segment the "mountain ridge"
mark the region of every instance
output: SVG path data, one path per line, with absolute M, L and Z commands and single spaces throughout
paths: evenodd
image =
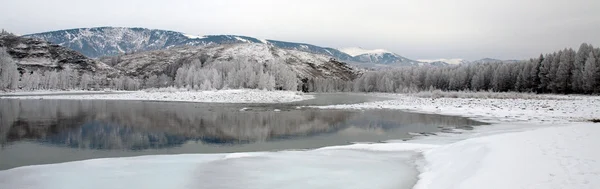
M 270 45 L 284 49 L 295 50 L 326 55 L 330 56 L 340 61 L 349 62 L 401 65 L 406 66 L 422 65 L 424 63 L 403 57 L 395 53 L 390 52 L 378 54 L 364 54 L 353 56 L 334 48 L 324 47 L 303 43 L 266 39 L 260 39 L 252 37 L 236 35 L 210 35 L 198 36 L 175 31 L 168 30 L 150 29 L 138 27 L 106 27 L 82 28 L 69 29 L 22 35 L 25 37 L 38 38 L 73 49 L 89 57 L 94 58 L 105 56 L 112 56 L 124 53 L 167 49 L 180 46 L 203 46 L 236 43 L 260 43 Z

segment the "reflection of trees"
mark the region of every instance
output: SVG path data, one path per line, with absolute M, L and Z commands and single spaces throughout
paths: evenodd
M 239 111 L 240 107 L 235 105 L 217 105 L 193 103 L 161 103 L 126 101 L 80 101 L 58 100 L 14 100 L 2 99 L 0 103 L 0 144 L 4 145 L 9 142 L 24 140 L 30 140 L 77 148 L 106 149 L 142 149 L 178 146 L 190 140 L 199 140 L 206 143 L 223 144 L 245 143 L 336 132 L 345 127 L 352 126 L 365 130 L 384 132 L 397 129 L 402 132 L 436 132 L 439 126 L 446 127 L 476 125 L 480 123 L 468 119 L 457 117 L 409 113 L 385 110 L 372 110 L 359 113 L 359 111 L 296 109 L 286 110 L 286 107 L 277 107 L 285 111 L 274 112 L 272 107 L 257 106 L 247 111 Z
M 2 121 L 2 143 L 28 139 L 79 148 L 108 149 L 136 149 L 159 148 L 182 144 L 188 140 L 200 140 L 210 143 L 232 143 L 262 141 L 283 137 L 309 135 L 318 133 L 335 131 L 341 127 L 341 123 L 355 113 L 346 111 L 329 111 L 325 113 L 315 110 L 294 110 L 275 112 L 271 110 L 259 111 L 248 111 L 240 112 L 238 107 L 226 107 L 201 104 L 177 103 L 149 103 L 129 101 L 69 101 L 47 100 L 0 100 Z
M 410 113 L 406 112 L 400 113 L 396 111 L 382 110 L 372 110 L 364 113 L 360 118 L 351 120 L 350 123 L 366 129 L 369 128 L 373 128 L 387 130 L 400 128 L 404 126 L 417 126 L 424 127 L 428 126 L 445 127 L 462 127 L 478 125 L 482 125 L 483 123 L 462 117 L 437 115 L 433 114 L 426 114 Z
M 18 102 L 13 100 L 0 100 L 0 144 L 3 146 L 7 141 L 7 137 L 12 125 L 16 120 L 18 116 L 18 110 L 19 112 L 18 106 Z

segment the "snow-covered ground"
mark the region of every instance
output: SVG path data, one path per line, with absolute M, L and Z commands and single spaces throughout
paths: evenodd
M 595 118 L 600 118 L 600 96 L 574 96 L 546 95 L 538 99 L 491 99 L 469 98 L 422 98 L 411 95 L 397 94 L 377 94 L 380 96 L 391 98 L 393 100 L 371 102 L 356 104 L 321 106 L 316 108 L 333 109 L 397 109 L 415 112 L 460 116 L 474 118 L 472 119 L 489 122 L 517 122 L 540 123 L 555 123 L 575 121 L 583 121 Z
M 340 109 L 399 109 L 416 112 L 464 116 L 494 124 L 487 126 L 481 126 L 472 131 L 457 131 L 461 134 L 441 133 L 435 136 L 420 137 L 408 143 L 399 141 L 386 144 L 372 144 L 360 147 L 366 149 L 408 149 L 416 147 L 412 143 L 437 145 L 413 149 L 422 152 L 424 158 L 417 161 L 421 173 L 414 189 L 464 188 L 600 188 L 600 152 L 594 150 L 600 142 L 600 124 L 588 121 L 600 118 L 600 96 L 557 96 L 549 95 L 542 98 L 526 99 L 490 99 L 468 98 L 422 98 L 409 95 L 399 95 L 379 94 L 393 99 L 393 100 L 370 102 L 358 104 L 323 106 L 317 108 Z
M 0 98 L 36 99 L 58 99 L 81 100 L 132 100 L 155 101 L 169 101 L 192 102 L 223 103 L 276 103 L 300 101 L 315 98 L 311 95 L 306 95 L 298 92 L 286 91 L 270 91 L 256 90 L 240 89 L 238 90 L 199 91 L 186 91 L 182 90 L 166 91 L 145 91 L 123 92 L 112 92 L 105 94 L 101 92 L 89 92 L 90 94 L 86 94 L 86 92 L 77 91 L 65 92 L 61 91 L 31 92 L 4 93 L 4 95 L 19 95 L 17 96 L 0 96 Z M 52 94 L 61 94 L 59 95 L 50 95 Z M 76 93 L 72 95 L 68 94 Z
M 600 152 L 594 149 L 600 142 L 600 124 L 585 121 L 600 117 L 600 97 L 580 96 L 553 96 L 548 98 L 530 99 L 422 98 L 407 95 L 380 95 L 394 99 L 390 100 L 349 105 L 326 106 L 318 108 L 355 109 L 369 109 L 378 108 L 401 109 L 418 112 L 466 116 L 494 123 L 468 131 L 459 130 L 455 133 L 440 133 L 434 136 L 422 136 L 410 141 L 392 141 L 385 143 L 348 145 L 301 151 L 265 152 L 201 155 L 150 156 L 127 158 L 100 159 L 49 165 L 21 167 L 0 172 L 0 188 L 199 188 L 414 188 L 418 189 L 463 188 L 600 188 Z
M 7 96 L 27 96 L 54 95 L 58 95 L 77 94 L 88 94 L 109 93 L 128 93 L 128 91 L 98 91 L 78 90 L 71 90 L 67 91 L 57 90 L 37 90 L 33 91 L 16 91 L 0 92 L 0 97 Z
M 584 123 L 573 123 L 557 127 L 550 127 L 526 131 L 479 137 L 464 140 L 425 151 L 418 183 L 414 188 L 421 189 L 455 188 L 472 189 L 486 188 L 491 189 L 519 188 L 538 189 L 558 188 L 556 189 L 589 189 L 600 188 L 600 152 L 595 150 L 600 142 L 600 124 Z

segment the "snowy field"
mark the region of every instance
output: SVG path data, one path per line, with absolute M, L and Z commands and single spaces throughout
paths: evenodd
M 243 89 L 237 90 L 198 91 L 176 90 L 161 90 L 139 91 L 116 91 L 118 92 L 108 91 L 106 95 L 96 91 L 50 91 L 2 93 L 1 95 L 14 95 L 12 96 L 0 96 L 0 98 L 37 99 L 57 99 L 80 100 L 131 100 L 154 101 L 167 101 L 190 102 L 223 103 L 276 103 L 300 101 L 315 98 L 311 95 L 306 95 L 298 92 L 286 91 L 270 91 Z M 53 94 L 61 94 L 59 95 L 51 95 Z
M 465 130 L 428 136 L 419 136 L 409 141 L 391 141 L 387 143 L 361 144 L 328 147 L 312 150 L 201 155 L 148 156 L 129 158 L 99 159 L 48 165 L 22 167 L 0 172 L 0 188 L 306 188 L 414 188 L 418 189 L 461 188 L 600 188 L 600 152 L 595 150 L 600 142 L 600 125 L 586 120 L 600 118 L 600 97 L 580 96 L 552 96 L 530 99 L 424 98 L 407 95 L 375 94 L 392 100 L 355 104 L 318 107 L 336 109 L 399 109 L 416 112 L 464 116 L 492 123 L 469 131 Z
M 321 106 L 317 108 L 338 109 L 398 109 L 415 112 L 463 116 L 495 124 L 487 126 L 481 126 L 472 131 L 459 131 L 455 134 L 451 133 L 440 133 L 435 136 L 419 137 L 409 143 L 398 141 L 391 141 L 387 144 L 379 144 L 361 145 L 365 149 L 393 149 L 414 148 L 414 143 L 435 145 L 436 147 L 421 148 L 424 157 L 417 161 L 421 173 L 414 189 L 463 188 L 546 188 L 600 188 L 600 152 L 594 150 L 600 143 L 600 124 L 588 121 L 600 118 L 600 96 L 577 96 L 545 95 L 540 98 L 518 99 L 503 98 L 499 99 L 464 98 L 424 98 L 411 95 L 389 94 L 378 94 L 393 99 L 393 100 L 344 105 Z
M 327 109 L 399 109 L 414 112 L 438 114 L 468 117 L 477 120 L 496 123 L 513 122 L 542 123 L 556 123 L 576 121 L 584 121 L 596 118 L 600 118 L 600 96 L 573 96 L 551 95 L 540 95 L 540 98 L 532 99 L 513 99 L 507 98 L 503 99 L 459 98 L 424 98 L 411 95 L 397 94 L 376 94 L 380 96 L 394 99 L 393 100 L 381 101 L 356 104 L 324 106 L 316 107 Z

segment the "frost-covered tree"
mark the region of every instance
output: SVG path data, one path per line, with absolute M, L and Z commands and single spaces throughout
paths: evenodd
M 81 76 L 80 85 L 79 83 L 80 88 L 84 90 L 88 90 L 94 87 L 94 77 L 91 75 L 87 73 L 85 73 Z
M 19 77 L 18 67 L 11 57 L 7 52 L 5 48 L 0 48 L 0 90 L 13 90 L 17 88 Z
M 72 89 L 76 88 L 76 86 L 78 82 L 78 76 L 77 72 L 70 68 L 69 66 L 58 72 L 58 88 L 63 90 Z
M 46 89 L 58 89 L 59 87 L 59 73 L 55 71 L 48 71 L 44 73 L 44 78 Z
M 589 55 L 589 53 L 593 51 L 593 46 L 583 43 L 578 50 L 574 60 L 572 71 L 572 78 L 573 78 L 571 82 L 572 91 L 575 92 L 582 92 L 584 87 L 584 79 L 583 74 L 586 61 Z
M 173 79 L 165 74 L 161 74 L 159 77 L 158 82 L 159 80 L 158 87 L 168 87 L 172 85 L 173 85 Z
M 557 92 L 562 93 L 569 93 L 571 88 L 571 84 L 572 76 L 571 78 L 573 63 L 575 59 L 575 52 L 571 49 L 565 49 L 562 54 L 559 61 L 559 65 L 557 69 L 555 82 Z
M 145 87 L 148 88 L 156 88 L 161 86 L 161 84 L 160 84 L 158 76 L 154 75 L 153 75 L 149 77 L 145 80 Z
M 550 81 L 548 86 L 548 90 L 549 90 L 553 93 L 558 93 L 558 88 L 557 73 L 560 62 L 561 56 L 563 56 L 563 52 L 562 50 L 554 54 L 553 58 L 551 61 L 550 67 L 550 71 L 547 76 Z
M 42 75 L 37 72 L 33 71 L 33 72 L 23 74 L 19 83 L 19 86 L 24 90 L 36 90 L 40 89 L 42 77 Z
M 207 90 L 229 88 L 254 88 L 270 90 L 276 89 L 281 90 L 298 90 L 298 85 L 299 81 L 295 72 L 290 69 L 285 62 L 278 60 L 262 63 L 242 58 L 225 61 L 220 61 L 208 63 L 201 63 L 195 60 L 181 66 L 177 71 L 175 78 L 175 84 L 179 87 L 185 87 L 196 90 Z
M 584 66 L 584 70 L 582 74 L 583 79 L 584 83 L 583 87 L 586 93 L 591 93 L 598 92 L 598 91 L 600 87 L 598 82 L 600 79 L 600 66 L 597 61 L 595 53 L 591 50 L 588 54 L 588 58 L 586 58 L 586 61 Z
M 540 92 L 545 92 L 549 89 L 551 84 L 550 73 L 552 61 L 554 59 L 554 55 L 550 54 L 547 54 L 545 59 L 541 62 L 540 69 L 538 76 L 540 80 L 539 86 L 537 88 L 539 93 Z

